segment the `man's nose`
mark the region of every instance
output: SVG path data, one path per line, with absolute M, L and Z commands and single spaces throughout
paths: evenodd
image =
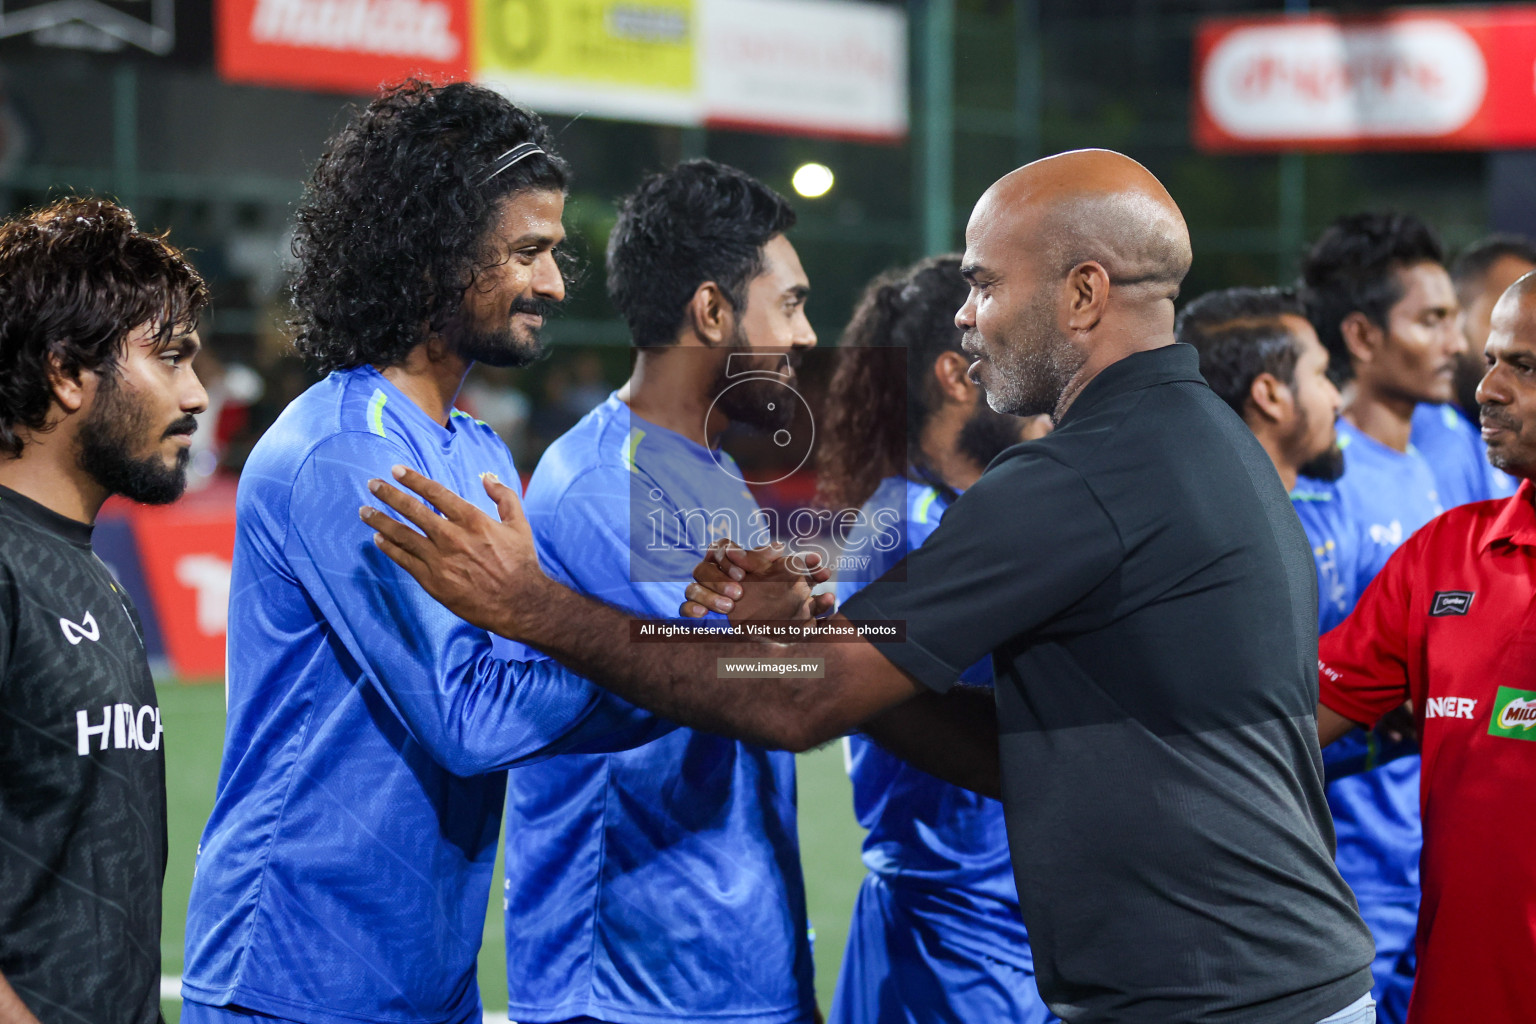
M 1476 388 L 1475 395 L 1477 402 L 1481 405 L 1506 405 L 1510 403 L 1510 395 L 1500 372 L 1499 364 L 1490 366 Z
M 184 411 L 195 415 L 203 413 L 208 407 L 208 395 L 194 368 L 190 373 L 189 384 L 182 392 L 180 406 Z
M 808 319 L 802 314 L 798 319 L 795 332 L 792 339 L 792 346 L 797 349 L 806 349 L 815 347 L 818 342 L 817 336 Z
M 965 302 L 955 315 L 954 321 L 957 327 L 962 330 L 971 330 L 975 324 L 974 293 L 968 295 Z
M 543 252 L 536 261 L 534 277 L 532 284 L 533 291 L 542 298 L 556 302 L 562 302 L 566 296 L 566 284 L 565 279 L 553 252 Z

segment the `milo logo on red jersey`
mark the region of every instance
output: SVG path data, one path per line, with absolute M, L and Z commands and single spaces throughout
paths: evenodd
M 1500 686 L 1490 718 L 1489 735 L 1536 741 L 1536 692 Z

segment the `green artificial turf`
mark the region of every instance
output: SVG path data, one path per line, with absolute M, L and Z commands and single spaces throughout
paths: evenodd
M 222 685 L 162 683 L 159 687 L 166 750 L 170 848 L 165 888 L 165 918 L 162 945 L 164 974 L 179 975 L 182 965 L 185 916 L 198 840 L 212 805 L 222 745 L 225 707 Z M 843 768 L 841 744 L 799 756 L 799 825 L 809 913 L 817 934 L 815 953 L 818 998 L 824 1010 L 830 1002 L 854 898 L 863 872 L 857 854 L 862 835 L 852 815 L 850 786 Z M 485 938 L 480 957 L 480 986 L 487 1011 L 504 1011 L 507 1004 L 500 888 L 502 851 L 498 851 L 496 881 L 488 900 Z M 168 1000 L 163 1004 L 168 1024 L 179 1024 L 180 1002 Z

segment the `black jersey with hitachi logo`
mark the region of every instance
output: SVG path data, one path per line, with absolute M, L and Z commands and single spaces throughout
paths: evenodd
M 160 713 L 139 629 L 128 599 L 90 548 L 91 530 L 0 486 L 0 972 L 42 1024 L 146 1024 L 158 1020 L 162 884 L 166 857 L 166 806 Z

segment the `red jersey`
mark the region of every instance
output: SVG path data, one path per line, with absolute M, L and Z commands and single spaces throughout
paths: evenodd
M 1529 1024 L 1536 1016 L 1530 988 L 1536 975 L 1536 516 L 1532 481 L 1526 480 L 1512 498 L 1459 506 L 1429 522 L 1395 552 L 1344 622 L 1319 640 L 1321 703 L 1354 721 L 1369 725 L 1407 698 L 1412 700 L 1422 741 L 1423 893 L 1417 940 L 1418 972 L 1409 1013 L 1410 1024 Z

